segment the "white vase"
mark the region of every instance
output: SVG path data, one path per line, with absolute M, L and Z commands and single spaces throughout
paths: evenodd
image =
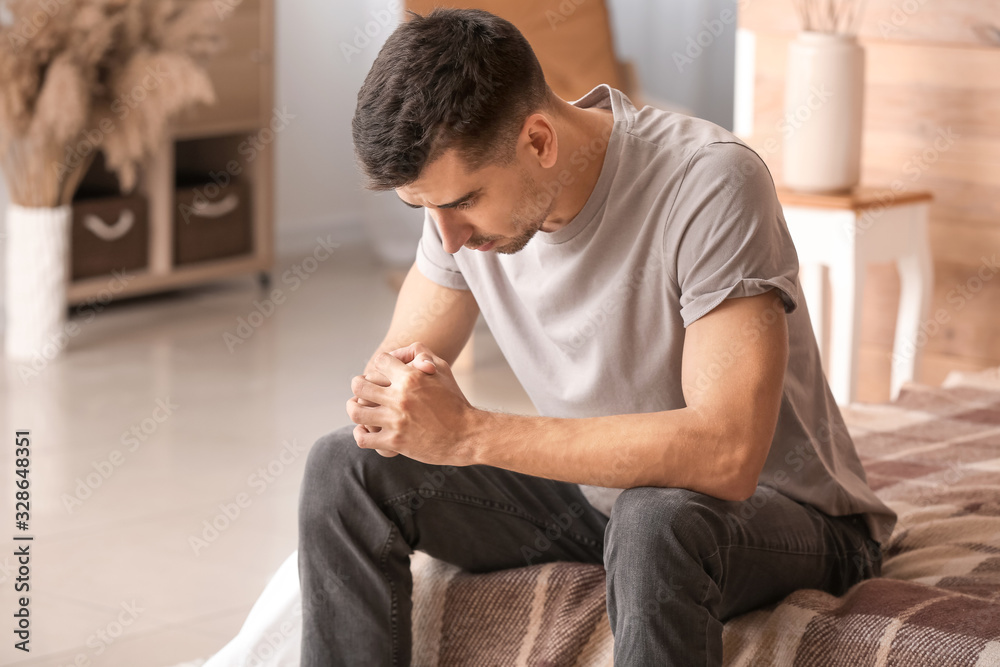
M 66 346 L 66 300 L 68 237 L 71 218 L 71 207 L 67 205 L 53 208 L 22 207 L 11 203 L 7 208 L 6 219 L 5 333 L 5 350 L 7 358 L 14 360 L 30 360 L 39 355 L 51 359 L 59 355 Z
M 860 177 L 865 56 L 864 50 L 853 36 L 803 31 L 789 45 L 785 101 L 785 114 L 781 127 L 783 138 L 784 183 L 790 188 L 807 192 L 826 193 L 846 191 L 857 185 Z

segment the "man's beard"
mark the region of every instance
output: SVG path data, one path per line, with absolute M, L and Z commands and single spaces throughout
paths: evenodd
M 555 203 L 554 199 L 532 179 L 526 170 L 522 169 L 520 173 L 523 195 L 511 216 L 511 221 L 518 234 L 511 238 L 505 243 L 496 245 L 492 250 L 501 254 L 514 254 L 523 249 L 535 234 L 539 231 L 554 207 Z M 482 245 L 493 240 L 500 240 L 502 237 L 495 239 L 486 239 L 474 245 Z

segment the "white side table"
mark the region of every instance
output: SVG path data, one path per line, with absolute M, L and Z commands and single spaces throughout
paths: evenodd
M 800 265 L 800 279 L 820 351 L 824 356 L 824 277 L 828 268 L 833 300 L 828 377 L 833 395 L 840 406 L 855 401 L 865 269 L 868 263 L 895 262 L 900 275 L 901 293 L 896 322 L 891 374 L 891 398 L 896 399 L 904 382 L 913 380 L 921 346 L 920 328 L 928 316 L 933 289 L 933 270 L 927 230 L 928 207 L 932 197 L 929 192 L 894 192 L 889 189 L 860 188 L 844 195 L 816 195 L 793 192 L 779 187 L 778 192 L 787 225 L 796 247 Z

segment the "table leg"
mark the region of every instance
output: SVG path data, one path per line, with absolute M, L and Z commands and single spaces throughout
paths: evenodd
M 838 405 L 847 405 L 854 401 L 856 396 L 858 357 L 865 267 L 863 263 L 859 266 L 853 258 L 845 259 L 831 267 L 830 273 L 833 303 L 830 371 L 828 375 L 832 392 Z
M 921 335 L 921 328 L 929 316 L 933 291 L 933 264 L 927 238 L 927 208 L 921 205 L 914 210 L 915 220 L 912 239 L 913 251 L 897 260 L 900 282 L 900 296 L 892 358 L 891 377 L 891 399 L 895 401 L 904 382 L 914 381 L 919 351 L 927 342 L 927 334 Z

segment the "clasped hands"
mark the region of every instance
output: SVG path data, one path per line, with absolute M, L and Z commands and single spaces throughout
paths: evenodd
M 424 344 L 418 342 L 391 352 L 379 354 L 367 374 L 355 376 L 350 384 L 354 395 L 346 403 L 347 414 L 356 425 L 353 434 L 359 447 L 374 449 L 383 456 L 390 457 L 400 454 L 425 463 L 440 465 L 468 465 L 474 462 L 471 438 L 476 410 L 463 395 L 447 362 L 436 355 Z

